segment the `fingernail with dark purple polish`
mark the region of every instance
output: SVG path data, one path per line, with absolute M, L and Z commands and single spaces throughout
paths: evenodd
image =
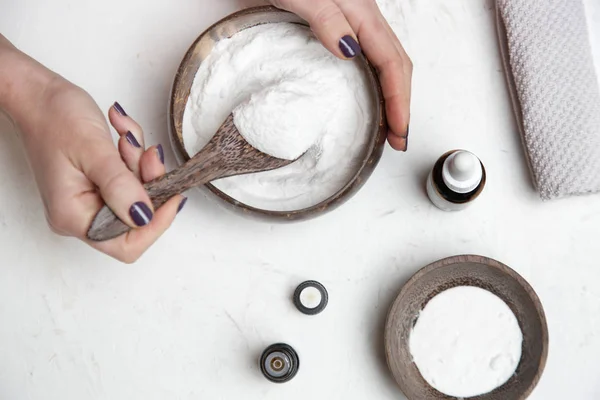
M 353 37 L 349 35 L 345 35 L 339 42 L 339 46 L 342 52 L 346 58 L 353 58 L 361 54 L 361 47 Z
M 166 163 L 165 162 L 164 156 L 164 152 L 163 148 L 161 144 L 160 144 L 158 145 L 157 145 L 156 149 L 158 157 L 162 164 Z
M 141 146 L 133 134 L 129 131 L 128 131 L 126 135 L 126 140 L 133 146 L 137 148 L 141 148 Z
M 113 106 L 118 113 L 123 116 L 127 116 L 127 114 L 121 105 L 117 102 L 115 102 Z
M 130 207 L 129 213 L 135 224 L 139 227 L 145 226 L 145 225 L 149 224 L 153 217 L 152 211 L 145 203 L 141 202 L 137 202 Z
M 184 207 L 188 200 L 187 196 L 186 198 L 185 196 L 181 201 L 178 208 L 177 213 L 181 212 L 181 211 Z

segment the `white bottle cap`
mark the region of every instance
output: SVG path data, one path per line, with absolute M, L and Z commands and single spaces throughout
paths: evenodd
M 326 289 L 321 283 L 314 281 L 306 281 L 299 285 L 294 292 L 293 300 L 295 305 L 299 311 L 307 315 L 314 315 L 318 314 L 324 310 L 328 303 L 328 294 Z
M 299 301 L 300 299 L 300 304 L 308 309 L 314 309 L 318 307 L 322 302 L 322 295 L 320 291 L 315 287 L 309 286 L 302 290 L 300 294 Z
M 473 154 L 467 151 L 457 151 L 449 156 L 445 161 L 442 170 L 442 177 L 447 187 L 454 192 L 463 194 L 472 192 L 478 187 L 481 182 L 483 174 L 481 163 L 479 159 Z

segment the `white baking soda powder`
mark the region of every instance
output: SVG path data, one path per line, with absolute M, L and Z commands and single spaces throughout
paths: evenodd
M 424 379 L 433 387 L 446 395 L 458 397 L 471 397 L 487 393 L 506 383 L 514 373 L 520 361 L 523 337 L 517 319 L 505 302 L 489 291 L 477 287 L 461 286 L 444 291 L 430 300 L 421 312 L 409 338 L 410 351 L 414 361 Z
M 206 145 L 229 114 L 233 112 L 235 125 L 248 142 L 259 150 L 276 157 L 292 160 L 301 157 L 298 161 L 278 170 L 227 178 L 212 182 L 216 187 L 238 201 L 254 207 L 276 211 L 291 211 L 313 206 L 330 197 L 347 184 L 365 155 L 365 149 L 373 119 L 371 112 L 374 98 L 362 66 L 356 61 L 346 61 L 338 59 L 329 53 L 306 27 L 288 22 L 252 27 L 218 43 L 200 67 L 193 84 L 183 120 L 183 138 L 186 149 L 190 155 L 196 154 Z

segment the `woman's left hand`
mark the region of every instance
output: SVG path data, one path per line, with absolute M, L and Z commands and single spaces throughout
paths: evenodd
M 410 116 L 411 83 L 412 75 L 412 63 L 400 42 L 383 16 L 374 0 L 269 0 L 274 6 L 295 13 L 310 23 L 312 29 L 325 47 L 338 57 L 344 59 L 355 58 L 362 50 L 378 70 L 386 105 L 386 111 L 389 127 L 388 141 L 395 150 L 407 151 Z
M 155 211 L 143 184 L 165 174 L 162 146 L 145 147 L 143 130 L 117 103 L 109 109 L 109 121 L 121 137 L 116 148 L 106 119 L 94 100 L 87 92 L 46 68 L 15 48 L 0 36 L 0 107 L 6 110 L 20 130 L 26 153 L 36 180 L 50 228 L 58 234 L 81 239 L 96 249 L 126 263 L 135 262 L 168 228 L 186 199 L 178 194 Z M 120 219 L 133 229 L 126 234 L 106 242 L 93 242 L 87 239 L 87 231 L 97 213 L 106 203 Z

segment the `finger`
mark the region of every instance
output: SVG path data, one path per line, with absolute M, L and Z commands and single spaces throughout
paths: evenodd
M 340 9 L 333 1 L 329 0 L 298 1 L 292 0 L 273 0 L 272 3 L 277 7 L 294 13 L 309 22 L 313 31 L 326 48 L 339 58 L 346 59 L 350 59 L 355 57 L 361 53 L 361 49 L 354 31 L 346 18 Z
M 396 150 L 406 151 L 408 147 L 408 141 L 410 133 L 410 110 L 409 113 L 409 122 L 407 125 L 406 136 L 398 135 L 391 131 L 388 136 L 388 141 L 392 148 Z M 404 49 L 398 38 L 385 18 L 379 10 L 379 16 L 393 42 L 397 50 L 401 55 L 405 55 L 408 58 Z M 409 103 L 411 97 L 412 63 L 409 58 L 410 68 L 410 73 L 404 74 L 405 86 L 409 88 L 408 93 Z
M 121 136 L 118 142 L 118 149 L 122 160 L 130 171 L 132 171 L 137 178 L 140 179 L 140 160 L 143 153 L 143 149 L 135 147 L 127 136 Z
M 374 1 L 336 0 L 336 1 L 360 39 L 363 50 L 369 59 L 378 70 L 386 105 L 386 112 L 390 129 L 389 141 L 392 146 L 399 150 L 406 150 L 408 128 L 410 120 L 410 105 L 412 70 L 413 64 Z
M 162 145 L 159 144 L 148 149 L 142 156 L 140 160 L 140 168 L 141 178 L 144 183 L 149 182 L 165 174 L 166 170 L 164 164 L 164 151 Z
M 145 144 L 143 131 L 139 124 L 127 115 L 125 111 L 119 103 L 115 103 L 109 110 L 108 114 L 110 122 L 120 136 L 119 145 L 119 151 L 130 170 L 134 171 L 137 175 L 139 171 L 139 160 L 145 148 Z
M 121 237 L 105 242 L 91 242 L 87 241 L 91 246 L 101 251 L 116 259 L 126 263 L 132 263 L 139 259 L 146 250 L 155 243 L 158 238 L 170 227 L 174 219 L 177 214 L 185 204 L 187 199 L 181 195 L 177 195 L 165 203 L 160 209 L 156 211 L 155 216 L 151 223 L 141 229 L 132 230 Z
M 407 128 L 406 135 L 407 136 L 400 136 L 393 133 L 392 132 L 388 133 L 388 137 L 387 138 L 388 142 L 393 149 L 400 151 L 407 151 L 408 147 L 409 132 L 409 128 Z
M 131 132 L 143 149 L 144 147 L 144 138 L 143 131 L 140 125 L 126 113 L 122 106 L 116 101 L 109 110 L 109 117 L 111 125 L 116 129 L 120 136 L 123 136 L 127 134 L 127 132 Z
M 153 218 L 152 204 L 141 183 L 121 159 L 119 153 L 110 140 L 103 138 L 97 140 L 80 153 L 79 165 L 86 177 L 98 187 L 101 197 L 111 210 L 124 222 L 133 228 L 147 225 Z M 89 219 L 90 224 L 98 210 L 95 209 Z

